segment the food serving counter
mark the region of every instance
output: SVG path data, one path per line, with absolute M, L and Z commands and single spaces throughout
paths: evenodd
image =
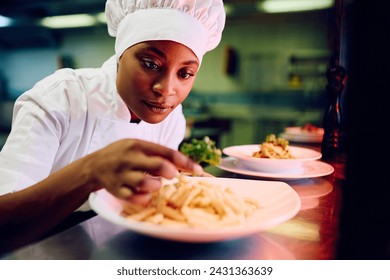
M 298 213 L 291 219 L 267 230 L 242 238 L 209 243 L 190 243 L 165 240 L 149 237 L 133 232 L 122 226 L 110 222 L 98 215 L 94 216 L 38 242 L 21 248 L 1 256 L 2 259 L 20 259 L 27 260 L 58 259 L 63 260 L 70 259 L 74 260 L 91 259 L 135 259 L 139 260 L 158 259 L 234 259 L 238 260 L 267 259 L 299 259 L 303 260 L 318 259 L 334 259 L 336 255 L 340 204 L 341 198 L 342 177 L 337 170 L 330 175 L 313 178 L 306 178 L 284 181 L 297 192 L 301 201 L 301 207 Z M 212 167 L 205 170 L 218 177 L 255 179 L 256 180 L 268 180 L 222 170 L 216 167 Z

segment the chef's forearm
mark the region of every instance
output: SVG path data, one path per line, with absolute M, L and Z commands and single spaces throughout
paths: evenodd
M 2 238 L 1 242 L 9 246 L 13 243 L 30 242 L 42 236 L 68 216 L 85 202 L 91 192 L 97 189 L 92 183 L 88 173 L 85 172 L 83 166 L 88 163 L 86 159 L 82 159 L 62 169 L 40 182 L 32 186 L 17 192 L 7 194 L 0 197 L 0 235 Z

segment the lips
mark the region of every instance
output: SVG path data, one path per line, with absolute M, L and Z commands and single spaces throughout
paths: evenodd
M 150 102 L 144 101 L 144 104 L 153 112 L 159 114 L 163 114 L 172 109 L 174 106 L 164 103 L 160 103 Z

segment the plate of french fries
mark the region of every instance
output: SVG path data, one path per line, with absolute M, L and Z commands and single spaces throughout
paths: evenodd
M 287 183 L 275 181 L 267 181 L 231 178 L 181 176 L 172 180 L 163 180 L 163 185 L 159 191 L 154 193 L 149 204 L 143 206 L 118 199 L 104 189 L 92 193 L 89 198 L 90 207 L 99 215 L 111 222 L 122 226 L 134 232 L 157 238 L 185 242 L 213 242 L 241 238 L 266 230 L 294 217 L 300 209 L 301 202 L 299 196 Z

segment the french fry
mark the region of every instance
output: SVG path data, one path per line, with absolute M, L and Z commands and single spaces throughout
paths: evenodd
M 181 221 L 186 221 L 186 219 L 180 211 L 176 209 L 167 206 L 163 206 L 161 210 L 161 213 L 168 218 L 170 218 L 174 220 Z
M 126 203 L 123 207 L 124 214 L 125 213 L 129 214 L 127 215 L 133 215 L 131 214 L 137 213 L 143 210 L 144 208 L 143 206 L 131 203 Z
M 151 215 L 155 214 L 156 212 L 156 208 L 152 207 L 154 208 L 146 208 L 139 212 L 138 213 L 127 216 L 128 219 L 137 220 L 137 221 L 141 221 L 145 219 Z
M 212 206 L 219 215 L 223 215 L 226 211 L 224 206 L 213 189 L 212 189 L 209 188 L 204 190 L 206 196 L 209 197 L 210 197 Z
M 159 197 L 161 198 L 168 199 L 177 191 L 177 188 L 173 185 L 165 185 L 161 188 Z
M 202 190 L 199 188 L 193 187 L 189 192 L 189 193 L 186 198 L 182 206 L 183 207 L 187 207 L 187 205 L 189 205 L 197 195 L 201 193 Z
M 260 206 L 258 202 L 258 201 L 248 197 L 245 197 L 244 200 L 246 203 L 254 206 L 257 208 L 260 208 Z
M 210 197 L 204 196 L 198 196 L 194 198 L 188 206 L 191 207 L 208 208 L 208 209 L 211 207 L 209 207 L 211 203 L 212 202 Z
M 196 224 L 196 223 L 200 224 L 209 223 L 213 223 L 218 222 L 219 218 L 219 216 L 211 213 L 206 212 L 204 209 L 200 208 L 195 208 L 183 207 L 181 210 L 184 215 L 187 219 L 187 221 L 191 224 Z
M 180 187 L 182 188 L 178 188 L 176 192 L 172 194 L 170 198 L 169 199 L 169 203 L 173 205 L 178 208 L 179 208 L 182 206 L 188 195 L 188 187 Z
M 156 224 L 160 224 L 164 219 L 164 215 L 161 213 L 155 213 L 155 214 L 150 216 L 145 219 L 146 222 L 148 222 Z

